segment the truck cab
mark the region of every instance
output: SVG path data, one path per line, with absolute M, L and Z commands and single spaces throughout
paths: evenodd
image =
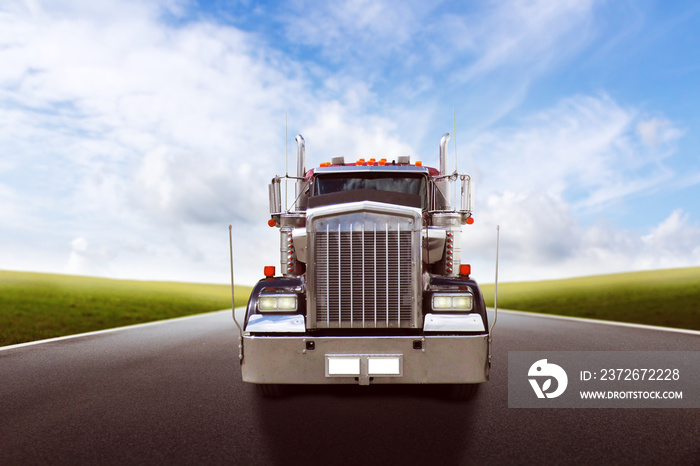
M 269 266 L 251 294 L 246 311 L 240 355 L 243 381 L 256 384 L 263 395 L 278 395 L 287 384 L 448 384 L 451 398 L 465 399 L 473 397 L 479 385 L 489 379 L 490 345 L 486 310 L 479 286 L 471 277 L 470 265 L 461 262 L 461 226 L 472 223 L 470 176 L 446 173 L 446 133 L 440 143 L 440 169 L 425 167 L 404 155 L 391 159 L 347 161 L 340 156 L 307 171 L 305 165 L 305 140 L 297 135 L 297 169 L 295 199 L 291 209 L 281 209 L 281 176 L 274 177 L 270 185 L 270 226 L 280 229 L 280 273 Z M 459 208 L 453 208 L 450 196 L 452 182 L 461 186 Z

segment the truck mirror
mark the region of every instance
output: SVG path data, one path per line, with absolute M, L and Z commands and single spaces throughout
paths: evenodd
M 269 186 L 270 214 L 279 214 L 281 211 L 281 181 L 279 177 L 274 177 L 272 181 Z
M 461 181 L 462 181 L 461 188 L 461 212 L 471 212 L 473 208 L 473 186 L 470 177 L 467 175 L 460 175 Z

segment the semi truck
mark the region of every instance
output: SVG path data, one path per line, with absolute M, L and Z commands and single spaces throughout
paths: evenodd
M 439 146 L 439 168 L 428 167 L 408 156 L 349 160 L 337 156 L 307 171 L 305 139 L 297 134 L 297 176 L 275 176 L 269 185 L 270 213 L 269 226 L 279 229 L 280 267 L 264 266 L 264 277 L 254 286 L 248 302 L 238 347 L 243 382 L 254 383 L 262 396 L 281 396 L 289 384 L 440 384 L 451 399 L 472 399 L 481 383 L 488 381 L 491 358 L 491 340 L 484 299 L 468 263 L 461 261 L 462 226 L 472 224 L 473 190 L 471 176 L 447 170 L 448 132 L 442 136 Z M 282 182 L 294 182 L 294 201 L 282 206 Z

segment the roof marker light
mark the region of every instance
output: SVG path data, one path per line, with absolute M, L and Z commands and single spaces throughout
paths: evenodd
M 264 276 L 268 278 L 274 277 L 275 273 L 275 266 L 265 266 L 264 269 Z
M 420 167 L 422 167 L 422 161 L 416 161 L 415 166 Z
M 470 264 L 460 264 L 460 275 L 469 277 L 468 276 L 471 274 L 471 268 Z

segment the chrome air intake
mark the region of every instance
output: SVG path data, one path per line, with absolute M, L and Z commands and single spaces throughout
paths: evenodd
M 318 328 L 417 328 L 421 326 L 421 282 L 420 267 L 415 266 L 421 261 L 421 209 L 364 201 L 309 209 L 307 219 L 310 253 L 308 262 L 309 310 L 308 326 Z

